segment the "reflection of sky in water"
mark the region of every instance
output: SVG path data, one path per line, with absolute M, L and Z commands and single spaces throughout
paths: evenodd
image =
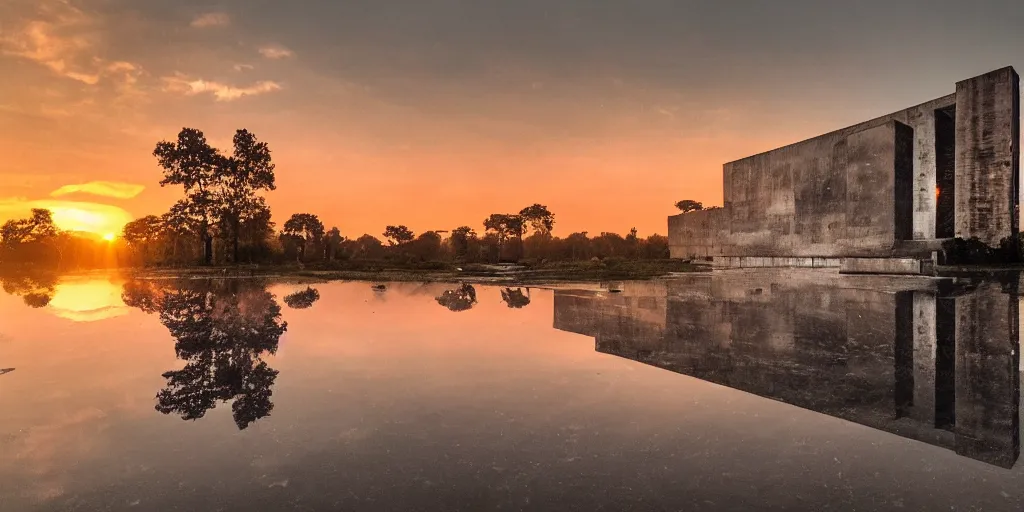
M 59 317 L 78 322 L 91 322 L 124 315 L 130 310 L 121 300 L 121 286 L 104 279 L 96 280 L 68 281 L 57 285 L 54 295 L 46 308 Z
M 0 510 L 122 509 L 129 510 L 207 510 L 213 503 L 226 509 L 291 510 L 300 502 L 309 510 L 416 510 L 431 502 L 461 510 L 527 509 L 552 510 L 624 510 L 641 501 L 665 510 L 947 510 L 967 503 L 982 510 L 1024 510 L 1024 463 L 1006 471 L 943 448 L 650 365 L 680 354 L 728 375 L 785 376 L 784 363 L 816 362 L 830 347 L 825 336 L 780 348 L 772 344 L 779 310 L 793 318 L 806 308 L 767 309 L 769 295 L 729 294 L 736 306 L 709 310 L 705 289 L 668 291 L 664 283 L 627 283 L 611 294 L 598 284 L 562 284 L 557 291 L 533 287 L 528 307 L 509 309 L 496 286 L 476 286 L 477 305 L 454 314 L 434 299 L 457 284 L 388 283 L 383 293 L 367 282 L 314 283 L 320 297 L 312 307 L 297 309 L 283 305 L 283 296 L 306 289 L 307 284 L 268 284 L 288 326 L 275 355 L 262 358 L 279 375 L 268 390 L 275 408 L 243 431 L 236 427 L 234 402 L 220 402 L 195 422 L 154 410 L 167 373 L 189 364 L 176 355 L 175 339 L 157 314 L 123 306 L 119 278 L 65 280 L 47 309 L 28 308 L 16 296 L 0 303 L 0 327 L 9 338 L 0 345 L 0 367 L 18 368 L 0 380 Z M 700 334 L 690 326 L 717 325 L 745 313 L 755 325 L 728 332 L 746 340 L 731 352 L 717 344 L 695 345 Z M 597 350 L 597 337 L 561 329 L 572 322 L 623 345 L 625 355 L 653 355 L 646 364 Z M 910 426 L 912 418 L 896 418 L 889 386 L 863 388 L 886 420 Z M 857 366 L 839 366 L 833 380 L 846 381 L 850 369 L 878 369 L 881 376 L 893 376 L 893 361 L 863 356 Z M 820 331 L 828 319 L 841 323 L 858 318 L 837 307 L 835 316 L 800 316 Z M 868 343 L 894 326 L 858 330 L 861 351 L 890 345 Z M 805 391 L 817 381 L 745 380 L 778 384 L 780 390 Z M 224 285 L 213 289 L 254 299 L 258 290 Z M 80 324 L 46 321 L 50 314 L 103 321 Z

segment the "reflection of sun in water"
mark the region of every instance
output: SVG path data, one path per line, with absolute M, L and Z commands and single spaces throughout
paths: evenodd
M 58 316 L 77 322 L 85 322 L 101 320 L 127 314 L 129 309 L 121 299 L 121 287 L 106 280 L 89 280 L 85 281 L 73 281 L 57 284 L 54 295 L 47 308 Z

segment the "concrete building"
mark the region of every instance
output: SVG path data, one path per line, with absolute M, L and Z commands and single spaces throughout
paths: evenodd
M 1001 467 L 1014 467 L 1020 452 L 1019 278 L 969 281 L 920 277 L 852 276 L 796 269 L 762 269 L 694 274 L 651 284 L 648 289 L 628 288 L 616 294 L 593 290 L 555 290 L 553 327 L 593 337 L 596 351 L 633 360 L 951 450 L 961 455 Z
M 1009 67 L 956 83 L 955 93 L 815 138 L 725 164 L 723 169 L 724 207 L 669 216 L 668 227 L 671 257 L 709 260 L 717 267 L 827 267 L 859 273 L 922 273 L 922 262 L 931 262 L 948 240 L 976 238 L 993 248 L 1018 236 L 1019 172 L 1019 76 Z

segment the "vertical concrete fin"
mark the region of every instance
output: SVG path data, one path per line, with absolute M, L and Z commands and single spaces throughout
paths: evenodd
M 997 247 L 1006 239 L 1016 239 L 1018 226 L 1019 184 L 1019 78 L 1013 68 L 1008 67 L 957 83 L 956 95 L 955 218 L 955 236 L 966 239 L 976 238 L 992 247 Z

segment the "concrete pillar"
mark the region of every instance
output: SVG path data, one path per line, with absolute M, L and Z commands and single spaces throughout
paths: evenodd
M 911 416 L 922 423 L 931 425 L 935 424 L 936 396 L 936 296 L 933 292 L 915 291 L 913 298 L 913 370 L 914 395 Z
M 978 290 L 956 299 L 955 414 L 956 453 L 1002 467 L 1012 467 L 1019 455 L 1020 445 L 1019 416 L 1020 398 L 1018 297 L 1003 291 L 998 283 L 989 282 L 981 285 Z
M 1004 238 L 1016 239 L 1018 227 L 1019 183 L 1019 77 L 1012 68 L 1008 67 L 957 83 L 956 92 L 955 219 L 955 236 L 965 238 L 976 237 L 991 247 L 997 247 Z

